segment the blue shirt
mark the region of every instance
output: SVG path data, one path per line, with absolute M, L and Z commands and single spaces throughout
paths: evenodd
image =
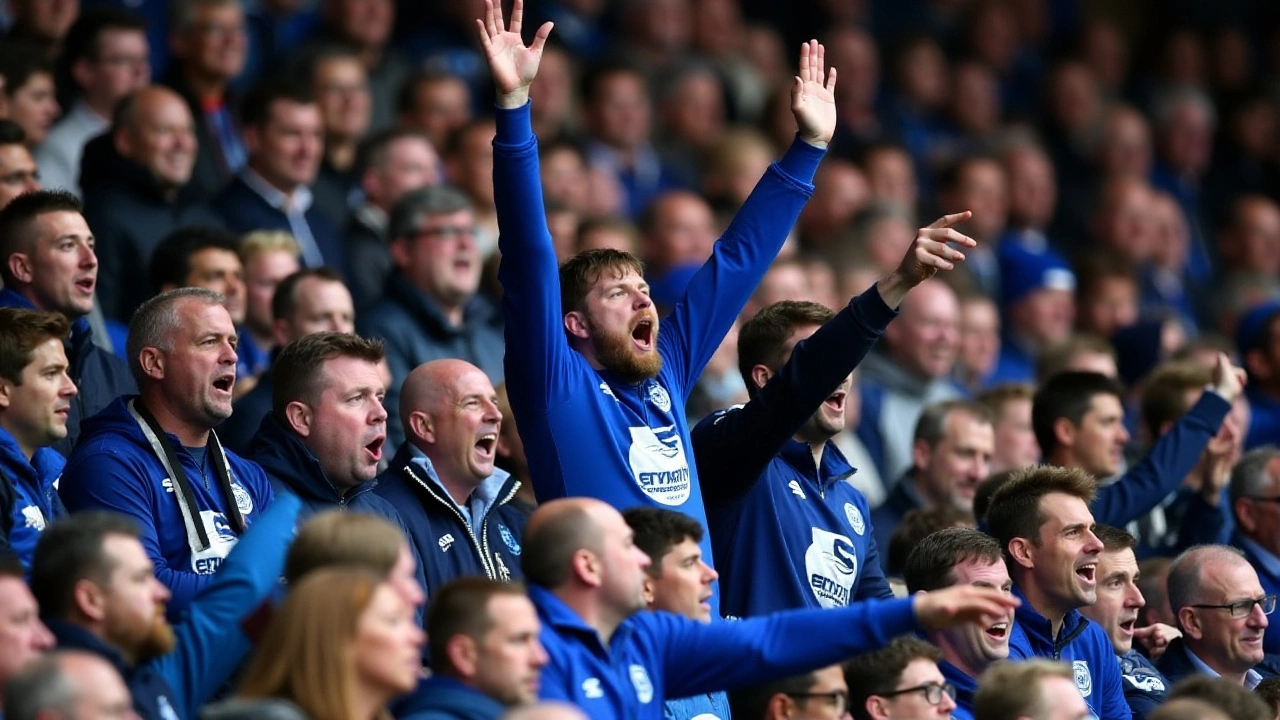
M 1184 645 L 1184 649 L 1187 657 L 1199 673 L 1215 678 L 1221 677 L 1219 673 L 1205 663 L 1188 647 Z M 1262 675 L 1256 670 L 1251 668 L 1244 674 L 1244 687 L 1251 691 L 1262 681 Z

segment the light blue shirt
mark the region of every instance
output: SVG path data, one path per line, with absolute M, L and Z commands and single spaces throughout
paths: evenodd
M 1186 648 L 1187 654 L 1192 663 L 1200 673 L 1216 678 L 1220 677 L 1220 673 L 1215 670 L 1203 662 L 1190 648 Z M 1244 680 L 1244 687 L 1248 690 L 1253 691 L 1263 678 L 1257 671 L 1251 668 L 1245 673 Z

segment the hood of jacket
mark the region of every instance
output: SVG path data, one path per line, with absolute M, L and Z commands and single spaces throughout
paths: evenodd
M 51 487 L 61 474 L 66 463 L 66 457 L 48 447 L 37 448 L 29 461 L 24 455 L 15 438 L 5 430 L 0 429 L 0 467 L 11 482 L 32 481 L 35 485 L 29 485 L 28 489 L 43 491 Z
M 1015 620 L 1032 644 L 1036 655 L 1055 658 L 1057 651 L 1067 646 L 1086 629 L 1090 621 L 1075 609 L 1068 612 L 1064 619 L 1056 641 L 1052 633 L 1050 620 L 1035 610 L 1020 589 L 1015 585 L 1012 592 L 1023 602 L 1015 609 Z
M 461 720 L 496 720 L 507 710 L 502 704 L 478 691 L 451 678 L 439 675 L 421 680 L 415 692 L 393 704 L 392 708 L 394 716 L 401 719 L 457 717 Z
M 269 413 L 264 416 L 253 441 L 248 450 L 248 458 L 259 464 L 274 483 L 282 484 L 306 501 L 337 505 L 351 505 L 375 486 L 375 479 L 348 490 L 345 497 L 325 475 L 319 460 L 296 436 Z

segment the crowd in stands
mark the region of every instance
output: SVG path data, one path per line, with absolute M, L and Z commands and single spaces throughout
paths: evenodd
M 1264 0 L 1097 3 L 1060 0 L 0 0 L 0 707 L 6 720 L 606 720 L 786 720 L 1280 720 L 1280 632 L 1268 632 L 1280 589 L 1280 54 L 1280 8 Z

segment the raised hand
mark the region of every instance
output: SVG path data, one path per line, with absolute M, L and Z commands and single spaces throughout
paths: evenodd
M 819 148 L 826 148 L 834 134 L 836 124 L 836 110 L 834 100 L 836 80 L 836 68 L 831 68 L 824 76 L 825 48 L 814 39 L 801 47 L 799 70 L 792 88 L 792 109 L 802 140 Z
M 521 36 L 523 7 L 523 0 L 515 0 L 511 16 L 510 29 L 505 29 L 500 4 L 501 0 L 485 0 L 485 10 L 482 18 L 476 20 L 481 44 L 484 50 L 497 90 L 497 102 L 500 107 L 507 108 L 521 107 L 527 102 L 529 87 L 536 76 L 545 44 L 553 26 L 549 21 L 537 29 L 532 45 L 525 46 Z
M 1229 402 L 1233 402 L 1242 392 L 1247 381 L 1247 375 L 1244 369 L 1233 365 L 1229 357 L 1224 353 L 1219 353 L 1213 372 L 1213 387 L 1216 392 Z
M 986 627 L 1002 622 L 1008 622 L 1014 610 L 1021 602 L 1015 595 L 992 588 L 984 588 L 968 585 L 958 585 L 935 591 L 918 593 L 912 596 L 915 616 L 921 626 L 932 629 L 940 629 L 967 624 L 973 624 Z
M 949 244 L 955 244 L 967 248 L 976 247 L 976 241 L 954 229 L 954 226 L 969 219 L 973 213 L 967 211 L 943 216 L 926 227 L 919 230 L 898 268 L 877 285 L 882 298 L 889 307 L 896 307 L 910 289 L 932 277 L 940 270 L 953 270 L 956 262 L 962 262 L 965 258 L 964 254 Z

